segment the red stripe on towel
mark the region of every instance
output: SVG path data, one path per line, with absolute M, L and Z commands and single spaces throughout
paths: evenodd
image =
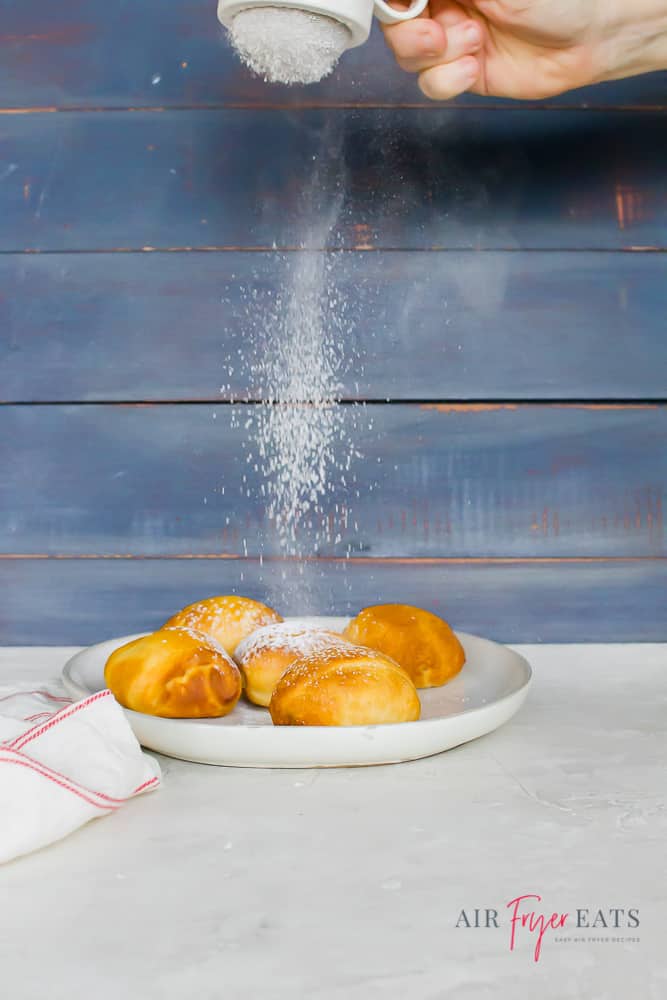
M 39 695 L 49 700 L 60 703 L 67 704 L 72 704 L 72 699 L 71 698 L 55 696 L 44 690 L 28 690 L 24 691 L 19 691 L 0 697 L 0 702 L 6 701 L 17 697 L 35 695 Z
M 148 780 L 136 788 L 132 791 L 132 796 L 135 796 L 141 792 L 154 785 L 159 783 L 159 777 L 155 776 Z
M 102 799 L 105 803 L 109 803 L 115 808 L 125 803 L 141 791 L 158 782 L 157 776 L 149 779 L 131 792 L 129 796 L 118 798 L 97 790 L 86 787 L 63 774 L 52 767 L 34 759 L 19 751 L 7 747 L 3 748 L 6 753 L 17 756 L 22 760 L 34 765 L 50 775 L 60 782 L 65 782 L 75 788 L 80 789 L 82 793 Z
M 0 763 L 5 763 L 14 764 L 25 767 L 34 771 L 55 784 L 76 795 L 94 807 L 104 811 L 112 811 L 119 808 L 121 803 L 116 804 L 108 803 L 104 804 L 96 801 L 79 789 L 75 787 L 68 781 L 61 780 L 40 766 L 33 760 L 27 757 L 13 756 L 5 756 L 2 750 L 0 753 Z
M 48 723 L 34 727 L 21 735 L 6 745 L 11 749 L 20 749 L 28 743 L 42 735 L 56 725 L 75 714 L 77 712 L 98 700 L 112 696 L 110 690 L 104 690 L 57 712 Z

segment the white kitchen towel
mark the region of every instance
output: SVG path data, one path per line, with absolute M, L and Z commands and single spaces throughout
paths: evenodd
M 40 848 L 67 835 L 90 820 L 113 812 L 134 796 L 157 787 L 161 777 L 158 763 L 142 751 L 122 710 L 108 690 L 100 692 L 73 704 L 61 687 L 46 685 L 26 690 L 17 685 L 12 689 L 0 688 L 0 864 Z

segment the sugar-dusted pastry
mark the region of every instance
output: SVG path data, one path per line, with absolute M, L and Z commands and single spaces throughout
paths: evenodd
M 283 621 L 282 617 L 272 609 L 261 603 L 241 596 L 227 595 L 208 598 L 183 608 L 166 623 L 165 627 L 173 627 L 186 626 L 210 636 L 232 656 L 238 644 L 260 626 Z
M 272 696 L 269 708 L 274 725 L 346 726 L 383 724 L 416 721 L 420 715 L 421 708 L 417 690 L 405 670 L 389 658 L 366 648 L 349 644 L 335 646 L 321 652 L 315 652 L 298 660 L 281 675 Z
M 465 662 L 465 653 L 460 642 L 448 624 L 435 614 L 413 606 L 398 604 L 388 604 L 364 608 L 348 625 L 343 634 L 349 641 L 378 650 L 398 662 L 409 674 L 418 689 L 442 685 L 458 674 Z
M 242 681 L 239 669 L 226 652 L 210 638 L 187 628 L 165 628 L 150 635 L 134 640 L 115 650 L 108 659 L 105 668 L 105 680 L 117 701 L 124 706 L 135 711 L 168 718 L 204 718 L 226 716 L 233 708 L 241 695 Z
M 285 622 L 260 627 L 237 646 L 234 657 L 244 677 L 245 694 L 251 702 L 268 708 L 275 687 L 280 677 L 291 664 L 304 656 L 346 643 L 340 635 L 328 630 Z

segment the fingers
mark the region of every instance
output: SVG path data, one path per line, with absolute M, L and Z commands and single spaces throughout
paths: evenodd
M 419 72 L 442 63 L 452 63 L 479 50 L 482 41 L 481 30 L 476 22 L 469 19 L 461 20 L 446 29 L 438 22 L 430 19 L 416 19 L 404 23 L 385 27 L 385 37 L 401 68 L 409 72 Z
M 481 25 L 473 19 L 456 3 L 446 2 L 442 4 L 432 4 L 430 10 L 435 17 L 421 17 L 395 25 L 384 26 L 385 38 L 401 69 L 419 74 L 419 87 L 427 98 L 434 100 L 446 100 L 455 97 L 474 86 L 481 74 L 481 63 L 476 57 L 482 48 L 483 34 Z
M 479 60 L 473 56 L 466 56 L 453 62 L 436 65 L 420 73 L 419 80 L 419 85 L 422 92 L 428 99 L 441 101 L 453 98 L 470 89 L 477 81 L 480 75 L 481 69 Z
M 466 20 L 448 28 L 446 33 L 447 43 L 445 58 L 447 63 L 452 63 L 466 56 L 473 55 L 479 51 L 482 43 L 482 33 L 479 25 L 473 20 Z
M 435 20 L 417 18 L 399 24 L 384 26 L 385 38 L 400 67 L 408 72 L 417 72 L 438 61 L 444 59 L 447 46 L 447 37 L 445 31 Z

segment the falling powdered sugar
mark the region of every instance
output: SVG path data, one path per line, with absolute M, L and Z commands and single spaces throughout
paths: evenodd
M 302 193 L 301 206 L 309 225 L 304 228 L 303 249 L 276 256 L 276 276 L 283 267 L 285 278 L 275 293 L 260 302 L 251 294 L 247 310 L 243 366 L 248 388 L 247 405 L 233 407 L 238 428 L 242 426 L 249 473 L 242 478 L 246 496 L 264 510 L 266 529 L 259 544 L 269 544 L 275 553 L 291 560 L 283 565 L 279 581 L 273 573 L 268 590 L 273 601 L 286 609 L 286 601 L 297 612 L 315 611 L 312 582 L 308 577 L 308 560 L 327 549 L 346 553 L 341 530 L 331 530 L 332 523 L 347 524 L 349 504 L 358 490 L 354 466 L 361 455 L 359 443 L 373 424 L 365 405 L 343 402 L 343 377 L 352 369 L 360 370 L 361 360 L 355 353 L 346 298 L 336 284 L 338 252 L 325 250 L 336 230 L 343 203 L 344 168 L 339 139 L 329 146 L 321 168 L 315 165 L 310 181 Z M 320 170 L 329 170 L 337 179 L 337 187 L 323 212 L 319 193 L 331 186 L 331 178 L 324 185 Z M 287 579 L 290 562 L 297 570 Z
M 277 304 L 282 315 L 276 317 L 276 329 L 254 371 L 264 401 L 253 413 L 257 453 L 263 473 L 268 518 L 275 526 L 284 553 L 298 554 L 298 537 L 307 516 L 323 514 L 322 502 L 349 470 L 355 454 L 354 445 L 346 441 L 345 413 L 339 402 L 342 387 L 339 378 L 339 344 L 329 336 L 335 328 L 336 303 L 330 300 L 326 303 L 326 261 L 323 254 L 304 253 L 296 262 L 285 301 Z
M 272 599 L 284 606 L 284 589 L 289 590 L 295 612 L 304 613 L 310 606 L 309 584 L 305 577 L 308 558 L 322 554 L 322 549 L 342 542 L 340 533 L 331 534 L 330 523 L 342 497 L 347 497 L 356 484 L 355 461 L 361 457 L 358 432 L 363 407 L 341 405 L 343 359 L 341 355 L 344 308 L 330 282 L 332 266 L 325 253 L 304 251 L 292 256 L 288 284 L 274 301 L 274 308 L 261 316 L 266 336 L 260 336 L 261 347 L 251 367 L 250 378 L 253 393 L 262 401 L 245 409 L 244 417 L 246 456 L 260 495 L 255 497 L 263 506 L 268 527 L 279 554 L 296 559 L 290 580 L 284 565 L 279 590 L 280 597 L 270 589 Z

